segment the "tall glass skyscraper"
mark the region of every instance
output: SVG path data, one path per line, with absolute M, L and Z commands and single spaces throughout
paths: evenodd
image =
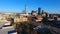
M 41 8 L 38 8 L 38 15 L 41 15 Z

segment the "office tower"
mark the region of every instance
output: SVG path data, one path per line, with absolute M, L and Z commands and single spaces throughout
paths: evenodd
M 42 10 L 42 15 L 44 11 L 45 10 Z
M 41 15 L 41 8 L 38 8 L 38 15 Z
M 27 4 L 25 4 L 25 13 L 28 14 L 27 9 Z

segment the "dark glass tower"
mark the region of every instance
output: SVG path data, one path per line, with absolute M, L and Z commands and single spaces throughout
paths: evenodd
M 41 15 L 41 8 L 38 8 L 38 15 Z

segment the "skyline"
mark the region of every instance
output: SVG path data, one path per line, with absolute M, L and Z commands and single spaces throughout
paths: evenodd
M 49 13 L 60 13 L 60 3 L 59 5 L 60 1 L 60 0 L 0 0 L 0 12 L 14 12 L 19 13 L 23 12 L 24 8 L 25 10 L 25 4 L 27 4 L 28 8 L 27 10 L 29 11 L 27 12 L 31 12 L 32 10 L 36 10 L 40 7 L 43 11 L 44 10 Z

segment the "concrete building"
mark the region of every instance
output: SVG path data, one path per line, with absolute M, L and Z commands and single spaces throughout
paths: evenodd
M 29 21 L 28 20 L 28 18 L 26 17 L 21 16 L 19 17 L 14 18 L 14 23 L 21 22 Z
M 32 13 L 32 16 L 37 16 L 38 15 L 38 11 L 36 10 L 37 11 L 32 11 L 31 15 Z
M 43 17 L 48 17 L 48 13 L 44 12 L 42 14 Z
M 43 20 L 41 19 L 43 19 L 41 15 L 36 16 L 36 19 L 37 17 L 36 22 L 41 21 Z

